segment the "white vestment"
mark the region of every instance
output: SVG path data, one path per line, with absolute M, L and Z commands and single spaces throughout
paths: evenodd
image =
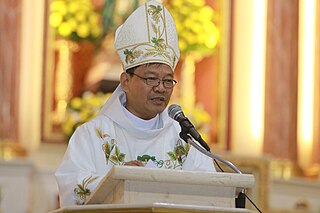
M 192 147 L 188 150 L 186 143 L 179 138 L 180 128 L 179 124 L 168 116 L 167 112 L 167 108 L 158 116 L 157 129 L 146 130 L 136 127 L 126 114 L 125 109 L 122 102 L 125 101 L 125 94 L 119 85 L 116 90 L 106 103 L 97 117 L 77 128 L 70 140 L 63 161 L 55 173 L 59 188 L 60 203 L 61 207 L 70 205 L 83 204 L 85 200 L 96 187 L 99 182 L 114 165 L 121 165 L 125 162 L 135 160 L 139 160 L 143 162 L 148 166 L 164 169 L 176 169 L 206 171 L 215 171 L 213 160 Z

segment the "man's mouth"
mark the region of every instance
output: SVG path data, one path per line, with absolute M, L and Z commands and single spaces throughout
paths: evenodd
M 166 101 L 166 98 L 164 97 L 158 96 L 160 97 L 152 97 L 151 100 L 155 102 L 162 102 Z

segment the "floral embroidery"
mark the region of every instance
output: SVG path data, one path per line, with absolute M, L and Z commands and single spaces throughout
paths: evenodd
M 129 50 L 130 49 L 124 49 L 125 60 L 127 64 L 130 63 L 130 64 L 135 63 L 135 60 L 140 57 L 144 58 L 152 56 L 156 57 L 157 56 L 161 56 L 165 57 L 169 60 L 171 60 L 175 65 L 176 57 L 176 56 L 166 49 L 170 48 L 167 46 L 166 41 L 163 37 L 165 32 L 165 27 L 164 18 L 162 14 L 161 13 L 163 10 L 161 6 L 160 5 L 156 6 L 152 5 L 149 5 L 148 11 L 148 15 L 150 15 L 153 21 L 151 24 L 151 27 L 154 34 L 154 37 L 152 37 L 151 42 L 153 44 L 139 44 L 133 47 Z M 142 46 L 146 46 L 145 51 L 141 50 L 142 48 L 138 50 L 136 49 Z M 172 57 L 170 56 L 173 55 Z
M 102 148 L 105 154 L 106 159 L 107 161 L 107 165 L 111 154 L 112 149 L 113 151 L 114 145 L 112 142 L 113 142 L 111 139 L 111 145 L 107 142 L 103 143 Z
M 174 169 L 178 167 L 182 167 L 182 165 L 184 162 L 188 153 L 189 147 L 189 146 L 186 142 L 185 147 L 183 144 L 181 140 L 179 139 L 173 151 L 174 152 L 168 152 L 167 154 L 169 155 L 170 159 L 170 161 L 167 161 L 166 164 L 169 167 Z
M 161 13 L 162 9 L 160 5 L 156 6 L 152 5 L 149 5 L 148 14 L 153 16 L 152 17 L 152 18 L 158 25 L 159 21 L 159 20 L 161 16 L 160 15 L 160 11 Z
M 108 164 L 109 160 L 112 164 L 117 165 L 121 165 L 124 163 L 125 155 L 125 154 L 120 152 L 120 150 L 116 144 L 116 140 L 115 139 L 111 139 L 109 138 L 111 137 L 107 134 L 102 134 L 100 130 L 96 128 L 96 132 L 98 137 L 102 139 L 103 141 L 102 149 L 105 154 L 106 162 Z M 107 138 L 111 140 L 109 142 L 104 138 Z M 114 152 L 114 153 L 111 152 L 115 151 Z
M 169 159 L 165 160 L 161 159 L 157 160 L 155 156 L 151 156 L 147 154 L 141 156 L 137 156 L 137 160 L 138 160 L 146 164 L 150 159 L 158 168 L 175 169 L 181 168 L 187 156 L 189 148 L 189 144 L 183 142 L 179 139 L 176 144 L 172 152 L 167 152 Z M 102 134 L 102 132 L 96 127 L 96 133 L 99 138 L 103 140 L 102 149 L 105 154 L 106 164 L 110 162 L 114 165 L 123 165 L 125 158 L 126 154 L 121 152 L 117 144 L 115 139 L 111 139 L 110 135 L 106 134 Z
M 122 165 L 120 164 L 124 163 L 125 155 L 124 153 L 121 153 L 118 147 L 119 146 L 115 146 L 115 153 L 112 155 L 111 156 L 109 160 L 110 161 L 115 165 Z
M 95 177 L 91 176 L 90 177 L 83 179 L 82 184 L 77 184 L 77 186 L 74 190 L 74 192 L 76 196 L 79 200 L 76 201 L 76 204 L 79 205 L 84 205 L 85 202 L 87 197 L 89 197 L 91 193 L 91 191 L 88 187 L 88 185 L 97 179 L 99 177 Z
M 167 153 L 170 157 L 171 160 L 175 160 L 178 161 L 179 164 L 182 164 L 183 163 L 185 159 L 184 158 L 186 157 L 188 148 L 188 144 L 187 143 L 184 147 L 183 145 L 180 140 L 179 140 L 176 147 L 174 148 L 173 152 L 169 152 Z
M 132 50 L 125 49 L 124 53 L 126 56 L 125 60 L 127 64 L 130 63 L 134 63 L 136 58 L 141 57 L 139 56 L 143 54 L 144 53 L 140 50 L 134 50 L 134 48 L 130 49 Z
M 164 166 L 168 169 L 173 169 L 182 168 L 182 166 L 185 160 L 188 153 L 189 147 L 189 145 L 187 144 L 183 145 L 183 142 L 179 139 L 177 142 L 177 143 L 172 152 L 167 152 L 168 155 L 170 159 L 168 160 L 161 160 L 157 161 L 155 157 L 156 156 L 151 156 L 146 154 L 141 156 L 138 156 L 137 159 L 138 160 L 144 163 L 146 163 L 150 160 L 152 160 L 158 168 L 162 168 Z

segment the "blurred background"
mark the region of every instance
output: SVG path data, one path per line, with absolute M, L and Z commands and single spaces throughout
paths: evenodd
M 179 36 L 179 46 L 181 50 L 181 57 L 174 76 L 178 80 L 171 102 L 178 103 L 211 147 L 212 152 L 231 161 L 245 173 L 255 174 L 255 188 L 248 192 L 257 205 L 265 212 L 320 212 L 320 44 L 320 2 L 312 0 L 162 0 L 164 4 L 173 15 Z M 132 11 L 145 1 L 137 0 L 11 0 L 0 2 L 0 205 L 0 212 L 46 212 L 58 208 L 58 191 L 54 176 L 54 172 L 63 157 L 69 138 L 77 126 L 93 118 L 117 85 L 122 68 L 113 46 L 114 33 Z M 247 208 L 254 209 L 248 201 Z

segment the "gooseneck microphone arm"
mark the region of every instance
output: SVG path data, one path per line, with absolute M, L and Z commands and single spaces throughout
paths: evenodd
M 232 163 L 231 162 L 217 156 L 208 151 L 207 151 L 202 147 L 195 142 L 192 138 L 183 131 L 181 131 L 179 135 L 180 137 L 195 148 L 202 153 L 211 158 L 219 161 L 227 165 L 228 166 L 237 173 L 242 174 L 242 172 Z
M 185 117 L 180 106 L 176 104 L 172 104 L 168 109 L 168 113 L 170 117 L 180 123 L 181 131 L 179 135 L 183 140 L 191 145 L 199 151 L 205 155 L 215 160 L 216 161 L 217 160 L 223 163 L 228 166 L 237 173 L 242 174 L 242 173 L 235 165 L 230 162 L 211 153 L 209 147 L 206 143 L 201 137 L 192 124 L 189 120 L 189 119 Z M 245 208 L 245 199 L 246 197 L 245 192 L 245 188 L 244 188 L 239 192 L 238 196 L 235 200 L 236 209 L 237 208 Z M 198 143 L 194 142 L 195 139 Z
M 179 122 L 181 128 L 180 137 L 186 142 L 193 146 L 199 151 L 213 159 L 217 160 L 225 164 L 235 171 L 236 172 L 240 174 L 242 174 L 241 172 L 235 165 L 228 161 L 217 156 L 212 154 L 209 147 L 206 142 L 202 139 L 200 135 L 189 120 L 183 113 L 181 108 L 180 106 L 176 104 L 172 104 L 168 109 L 168 113 L 169 117 L 170 117 L 178 122 Z M 192 140 L 191 137 L 200 143 L 200 145 L 199 145 Z
M 202 153 L 211 158 L 215 160 L 217 160 L 225 164 L 235 171 L 237 173 L 242 174 L 242 172 L 233 164 L 231 162 L 217 156 L 213 154 L 209 151 L 205 150 L 204 147 L 203 147 L 198 144 L 182 129 L 180 133 L 179 134 L 180 138 L 181 138 Z M 235 204 L 236 208 L 245 208 L 245 199 L 246 197 L 245 192 L 245 188 L 242 188 L 238 195 L 238 196 L 235 200 Z M 258 208 L 259 212 L 262 212 L 259 210 Z
M 211 158 L 219 161 L 227 165 L 228 166 L 236 172 L 240 174 L 242 174 L 240 170 L 234 165 L 230 162 L 215 155 L 210 152 L 210 149 L 207 143 L 202 139 L 200 135 L 186 116 L 184 115 L 180 106 L 176 104 L 172 104 L 168 109 L 168 113 L 169 117 L 170 117 L 178 122 L 179 122 L 181 128 L 180 137 L 186 142 L 190 144 L 198 150 L 204 154 Z M 199 145 L 192 140 L 191 137 L 200 143 L 200 145 Z

